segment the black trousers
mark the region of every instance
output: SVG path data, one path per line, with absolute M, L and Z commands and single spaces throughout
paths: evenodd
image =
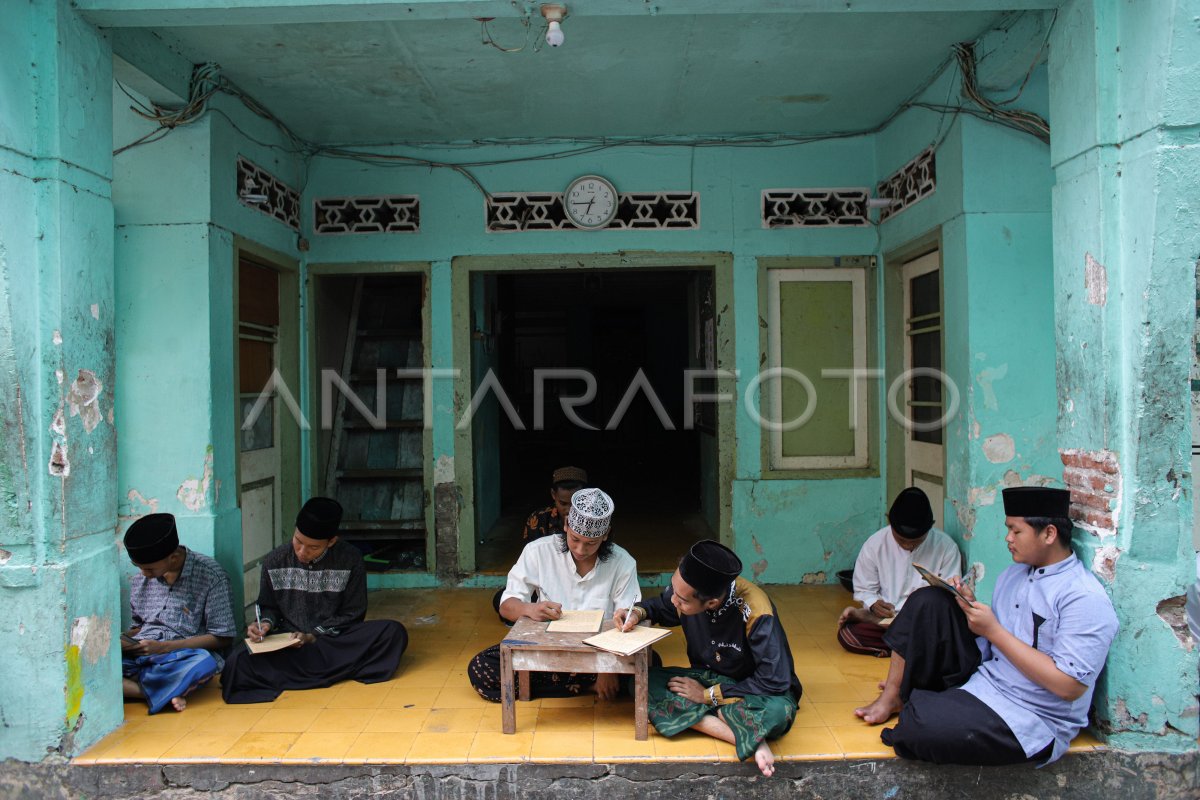
M 389 680 L 396 670 L 408 642 L 407 632 L 401 623 L 390 620 L 372 620 L 346 626 L 338 637 L 318 637 L 312 644 L 254 655 L 242 644 L 235 648 L 226 661 L 221 680 L 223 697 L 226 703 L 253 703 L 274 701 L 283 691 L 326 687 L 345 680 L 356 680 L 362 683 L 375 683 Z
M 1053 741 L 1042 751 L 1029 758 L 1005 721 L 981 700 L 960 688 L 978 668 L 982 657 L 965 617 L 950 593 L 937 587 L 926 587 L 913 592 L 883 638 L 889 647 L 906 660 L 900 693 L 904 705 L 895 728 L 884 729 L 880 738 L 901 757 L 933 762 L 966 765 L 1003 765 L 1045 760 L 1049 755 Z

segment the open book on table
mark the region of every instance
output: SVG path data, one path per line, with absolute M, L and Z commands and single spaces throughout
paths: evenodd
M 604 610 L 563 610 L 560 618 L 549 623 L 547 627 L 547 632 L 578 633 L 595 633 L 599 631 L 603 622 Z
M 938 587 L 950 592 L 960 598 L 968 605 L 973 605 L 972 599 L 957 589 L 951 584 L 919 564 L 913 563 L 913 567 L 929 585 Z
M 671 630 L 666 628 L 655 628 L 647 626 L 636 626 L 631 630 L 625 633 L 615 627 L 584 640 L 583 643 L 622 656 L 629 656 L 670 635 Z

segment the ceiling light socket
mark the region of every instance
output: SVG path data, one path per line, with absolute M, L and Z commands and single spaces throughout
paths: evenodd
M 558 47 L 562 45 L 565 39 L 561 26 L 561 22 L 566 15 L 566 6 L 559 4 L 543 4 L 540 8 L 541 15 L 547 20 L 548 25 L 545 38 L 548 45 L 552 47 Z

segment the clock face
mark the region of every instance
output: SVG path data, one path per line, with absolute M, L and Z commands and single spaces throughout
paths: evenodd
M 578 227 L 585 229 L 598 229 L 607 226 L 616 214 L 618 197 L 615 187 L 607 180 L 597 175 L 587 175 L 573 180 L 564 193 L 564 207 L 568 219 Z

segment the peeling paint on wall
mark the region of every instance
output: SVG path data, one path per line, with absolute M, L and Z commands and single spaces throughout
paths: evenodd
M 147 498 L 135 489 L 130 489 L 126 496 L 130 504 L 128 517 L 138 517 L 150 514 L 158 513 L 159 501 L 157 498 Z
M 954 506 L 959 523 L 963 530 L 963 536 L 964 540 L 970 540 L 974 534 L 974 529 L 977 519 L 977 513 L 975 507 L 969 499 L 967 503 L 962 503 L 956 499 L 952 499 L 952 505 Z
M 49 430 L 57 436 L 66 438 L 66 421 L 63 413 L 63 409 L 60 405 L 53 418 Z
M 818 572 L 812 572 L 804 574 L 801 579 L 801 583 L 806 584 L 822 584 L 826 583 L 826 571 L 820 571 Z
M 983 451 L 985 456 L 991 463 L 998 464 L 1009 462 L 1015 457 L 1015 444 L 1013 439 L 1010 435 L 1002 433 L 987 437 L 983 443 Z
M 964 575 L 964 580 L 972 586 L 979 586 L 982 582 L 985 576 L 986 570 L 985 566 L 982 562 L 976 561 L 969 566 Z
M 99 320 L 99 304 L 92 304 L 90 307 L 91 314 L 95 320 Z
M 1105 266 L 1094 259 L 1090 253 L 1085 253 L 1084 283 L 1088 302 L 1093 305 L 1102 306 L 1106 305 L 1107 285 L 1107 272 Z
M 434 483 L 436 484 L 453 482 L 455 478 L 454 473 L 454 461 L 453 457 L 446 455 L 440 455 L 435 464 Z
M 998 410 L 999 406 L 993 385 L 993 383 L 1006 377 L 1009 365 L 1004 364 L 999 366 L 982 370 L 977 374 L 976 379 L 982 388 L 984 408 L 990 410 Z
M 57 477 L 68 477 L 70 473 L 70 464 L 68 459 L 66 443 L 55 441 L 53 445 L 50 461 L 48 467 L 50 475 Z
M 1183 649 L 1189 653 L 1195 650 L 1196 642 L 1192 635 L 1188 625 L 1185 606 L 1186 600 L 1184 594 L 1164 599 L 1157 604 L 1156 613 L 1168 626 L 1179 641 Z
M 1112 545 L 1108 545 L 1096 548 L 1092 563 L 1092 571 L 1099 577 L 1110 583 L 1115 579 L 1116 566 L 1122 552 L 1120 548 Z
M 60 330 L 53 330 L 52 339 L 53 344 L 57 346 L 62 346 L 63 340 Z
M 190 477 L 183 482 L 177 492 L 177 497 L 188 510 L 195 512 L 202 510 L 206 505 L 213 478 L 213 449 L 210 444 L 206 449 L 206 454 L 202 471 L 202 476 L 198 478 Z
M 0 566 L 5 566 L 11 559 L 13 555 L 11 552 L 0 548 Z
M 99 403 L 99 398 L 103 390 L 103 385 L 97 378 L 96 374 L 90 370 L 81 369 L 72 385 L 67 397 L 71 416 L 79 416 L 87 433 L 91 433 L 103 419 Z
M 88 664 L 93 665 L 99 662 L 108 651 L 111 643 L 111 619 L 92 616 L 74 618 L 71 630 L 71 644 L 79 649 Z

